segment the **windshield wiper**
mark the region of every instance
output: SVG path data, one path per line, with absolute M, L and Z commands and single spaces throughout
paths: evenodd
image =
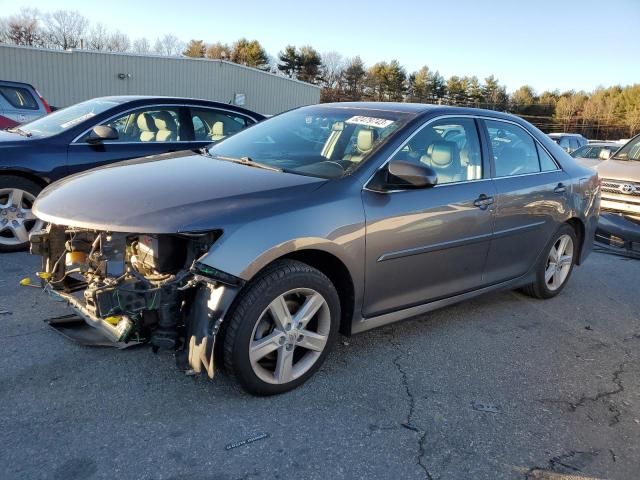
M 217 158 L 225 161 L 229 161 L 249 166 L 282 173 L 284 169 L 272 166 L 262 163 L 256 161 L 247 156 L 241 157 L 235 157 L 220 155 L 214 155 L 208 154 L 213 158 Z
M 7 131 L 11 133 L 16 133 L 23 136 L 27 137 L 31 137 L 33 133 L 27 132 L 17 127 L 11 127 L 13 128 L 8 128 Z

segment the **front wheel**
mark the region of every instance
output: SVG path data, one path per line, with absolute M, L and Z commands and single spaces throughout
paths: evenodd
M 41 189 L 39 185 L 27 179 L 14 176 L 0 176 L 0 252 L 9 252 L 23 250 L 29 246 L 29 234 L 42 228 L 44 223 L 36 218 L 31 209 L 35 200 Z
M 275 262 L 250 283 L 242 293 L 229 318 L 224 341 L 224 361 L 226 369 L 234 375 L 245 390 L 256 395 L 271 395 L 285 392 L 298 386 L 310 378 L 325 360 L 337 332 L 340 314 L 340 302 L 335 287 L 323 273 L 299 261 L 284 260 Z
M 562 291 L 569 279 L 575 263 L 575 258 L 578 253 L 577 249 L 578 243 L 574 229 L 570 226 L 565 224 L 555 234 L 545 254 L 540 260 L 536 268 L 536 281 L 526 286 L 522 289 L 523 293 L 536 298 L 545 299 L 554 297 Z

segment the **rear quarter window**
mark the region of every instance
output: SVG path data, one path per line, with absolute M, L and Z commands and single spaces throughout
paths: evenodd
M 19 109 L 38 110 L 39 106 L 37 102 L 29 90 L 25 88 L 8 86 L 0 86 L 0 93 L 4 99 L 8 101 L 12 107 Z

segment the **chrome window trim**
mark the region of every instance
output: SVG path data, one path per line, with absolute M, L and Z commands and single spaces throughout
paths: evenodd
M 133 107 L 113 115 L 87 129 L 73 139 L 70 145 L 93 145 L 86 142 L 76 142 L 82 137 L 92 130 L 96 125 L 101 125 L 114 119 L 137 110 L 152 107 L 168 107 L 179 108 L 183 107 L 190 108 L 200 108 L 225 112 L 236 114 L 237 116 L 249 118 L 258 124 L 258 120 L 249 115 L 224 108 L 193 104 L 164 104 L 160 103 L 141 106 Z M 126 144 L 153 143 L 166 143 L 164 142 L 113 142 L 121 145 Z M 192 141 L 165 142 L 168 143 L 192 143 L 196 140 Z
M 459 182 L 452 182 L 436 185 L 432 188 L 491 180 L 496 180 L 521 176 L 536 175 L 545 174 L 553 172 L 562 171 L 554 156 L 549 152 L 547 148 L 543 145 L 524 128 L 515 121 L 480 115 L 458 114 L 450 114 L 434 117 L 423 124 L 406 139 L 380 166 L 364 183 L 363 190 L 379 193 L 394 193 L 414 190 L 409 188 L 405 189 L 398 189 L 383 191 L 374 190 L 367 187 L 378 172 L 383 169 L 400 150 L 416 135 L 424 128 L 436 121 L 449 118 L 467 118 L 498 121 L 515 125 L 520 128 L 538 145 L 540 145 L 555 163 L 557 168 L 554 170 L 549 170 L 502 177 L 491 177 Z M 479 140 L 482 145 L 482 139 L 479 134 Z

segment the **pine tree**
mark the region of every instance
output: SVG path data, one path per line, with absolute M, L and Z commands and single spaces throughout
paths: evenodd
M 291 45 L 287 45 L 283 51 L 278 54 L 278 64 L 277 66 L 278 70 L 288 77 L 291 78 L 296 78 L 298 69 L 299 59 L 295 46 Z
M 355 100 L 360 99 L 363 92 L 363 89 L 366 78 L 366 72 L 364 64 L 360 57 L 356 56 L 348 62 L 347 66 L 344 73 L 345 81 L 349 96 Z

